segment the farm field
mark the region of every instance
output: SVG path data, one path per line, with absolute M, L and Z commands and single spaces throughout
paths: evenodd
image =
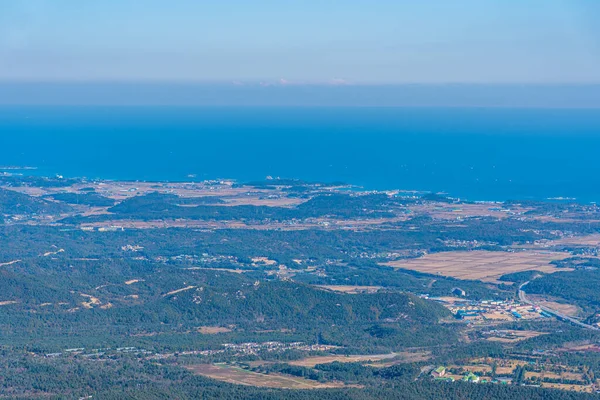
M 566 390 L 578 392 L 589 393 L 594 393 L 594 388 L 590 385 L 567 384 L 554 383 L 550 383 L 542 382 L 541 387 L 545 388 L 549 388 L 562 390 Z
M 493 369 L 492 365 L 496 365 L 496 375 L 508 377 L 513 376 L 517 367 L 526 367 L 529 369 L 524 373 L 525 383 L 539 385 L 543 387 L 582 392 L 593 392 L 595 384 L 586 383 L 583 375 L 578 367 L 569 366 L 558 364 L 546 363 L 538 361 L 530 362 L 514 359 L 506 359 L 487 357 L 482 358 L 475 358 L 464 364 L 449 365 L 446 370 L 450 371 L 444 376 L 451 376 L 456 380 L 461 379 L 461 374 L 469 373 L 473 373 L 477 375 L 482 379 L 489 379 Z M 551 381 L 571 381 L 573 383 L 557 383 Z M 543 380 L 551 380 L 550 383 Z
M 548 242 L 549 244 L 556 245 L 589 246 L 595 247 L 600 246 L 600 234 L 592 234 L 590 235 L 578 236 L 559 239 Z
M 227 333 L 232 331 L 232 329 L 226 327 L 212 326 L 202 326 L 198 328 L 198 332 L 202 334 L 213 335 L 211 334 Z
M 395 353 L 373 355 L 341 355 L 319 356 L 308 357 L 303 359 L 288 362 L 288 364 L 293 365 L 311 368 L 318 364 L 326 364 L 335 362 L 346 363 L 355 363 L 359 362 L 374 363 L 385 361 L 389 361 L 393 363 L 408 362 L 418 362 L 427 360 L 431 357 L 429 352 L 401 352 Z
M 383 264 L 396 268 L 416 271 L 436 275 L 447 276 L 459 279 L 470 280 L 478 280 L 490 282 L 496 282 L 500 276 L 510 273 L 532 270 L 536 270 L 547 273 L 572 270 L 567 268 L 557 268 L 549 262 L 564 259 L 571 256 L 567 253 L 543 251 L 528 251 L 511 253 L 507 252 L 475 251 L 457 251 L 455 252 L 444 252 L 429 254 L 416 259 L 394 261 Z
M 564 299 L 554 298 L 546 296 L 534 295 L 527 296 L 537 304 L 557 311 L 565 315 L 572 317 L 577 317 L 583 314 L 582 313 L 581 309 L 575 305 L 566 303 Z
M 239 367 L 226 364 L 200 364 L 185 367 L 194 373 L 217 380 L 230 383 L 250 386 L 291 389 L 317 389 L 343 387 L 344 383 L 323 383 L 298 377 L 286 376 L 278 374 L 262 374 L 246 370 Z

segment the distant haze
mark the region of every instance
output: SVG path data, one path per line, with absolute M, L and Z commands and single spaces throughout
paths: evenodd
M 129 83 L 0 83 L 0 105 L 160 105 L 183 106 L 298 106 L 317 107 L 321 106 L 412 107 L 498 107 L 521 108 L 600 108 L 600 85 L 387 85 L 367 85 L 345 86 L 310 85 L 289 86 L 280 84 L 271 86 L 219 84 Z
M 458 83 L 494 84 L 600 84 L 600 1 L 592 0 L 376 0 L 252 0 L 209 1 L 183 0 L 168 2 L 161 0 L 77 1 L 67 0 L 1 0 L 0 5 L 0 81 L 11 82 L 69 81 L 74 82 L 106 81 L 117 82 L 141 81 L 164 82 L 279 82 L 285 84 L 435 84 Z

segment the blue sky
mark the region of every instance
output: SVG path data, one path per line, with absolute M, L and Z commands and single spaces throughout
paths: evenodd
M 184 82 L 283 81 L 294 83 L 321 83 L 345 81 L 357 84 L 437 83 L 600 83 L 600 0 L 409 0 L 228 0 L 217 1 L 189 0 L 115 0 L 93 1 L 56 0 L 1 0 L 0 5 L 0 81 L 177 81 Z

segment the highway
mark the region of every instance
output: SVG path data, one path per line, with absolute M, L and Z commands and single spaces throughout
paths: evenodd
M 534 306 L 537 306 L 544 311 L 549 314 L 553 315 L 559 319 L 573 324 L 584 328 L 593 330 L 600 331 L 600 328 L 596 326 L 586 324 L 573 318 L 563 314 L 557 311 L 547 307 L 537 304 L 533 302 L 528 299 L 524 290 L 522 289 L 531 281 L 526 281 L 520 285 L 518 291 L 518 295 L 520 302 Z

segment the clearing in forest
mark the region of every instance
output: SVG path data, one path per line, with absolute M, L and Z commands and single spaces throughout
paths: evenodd
M 342 383 L 334 382 L 324 383 L 299 377 L 277 374 L 262 374 L 247 370 L 236 366 L 220 363 L 218 364 L 202 364 L 187 366 L 185 368 L 197 374 L 221 381 L 236 384 L 259 387 L 264 387 L 290 389 L 314 389 L 334 388 L 346 386 Z
M 381 362 L 385 360 L 394 361 L 395 363 L 406 362 L 417 362 L 424 361 L 430 358 L 430 352 L 399 352 L 397 353 L 393 353 L 373 355 L 341 355 L 315 356 L 293 361 L 289 361 L 288 364 L 293 365 L 311 368 L 319 364 L 326 364 L 335 362 L 346 363 L 352 363 L 363 362 L 370 363 Z
M 543 251 L 502 252 L 486 251 L 452 251 L 428 254 L 420 258 L 387 262 L 385 265 L 400 269 L 412 270 L 435 275 L 447 276 L 465 280 L 478 280 L 490 282 L 496 282 L 499 277 L 505 274 L 524 271 L 535 270 L 547 273 L 573 270 L 566 268 L 558 268 L 549 262 L 572 257 L 569 253 Z

